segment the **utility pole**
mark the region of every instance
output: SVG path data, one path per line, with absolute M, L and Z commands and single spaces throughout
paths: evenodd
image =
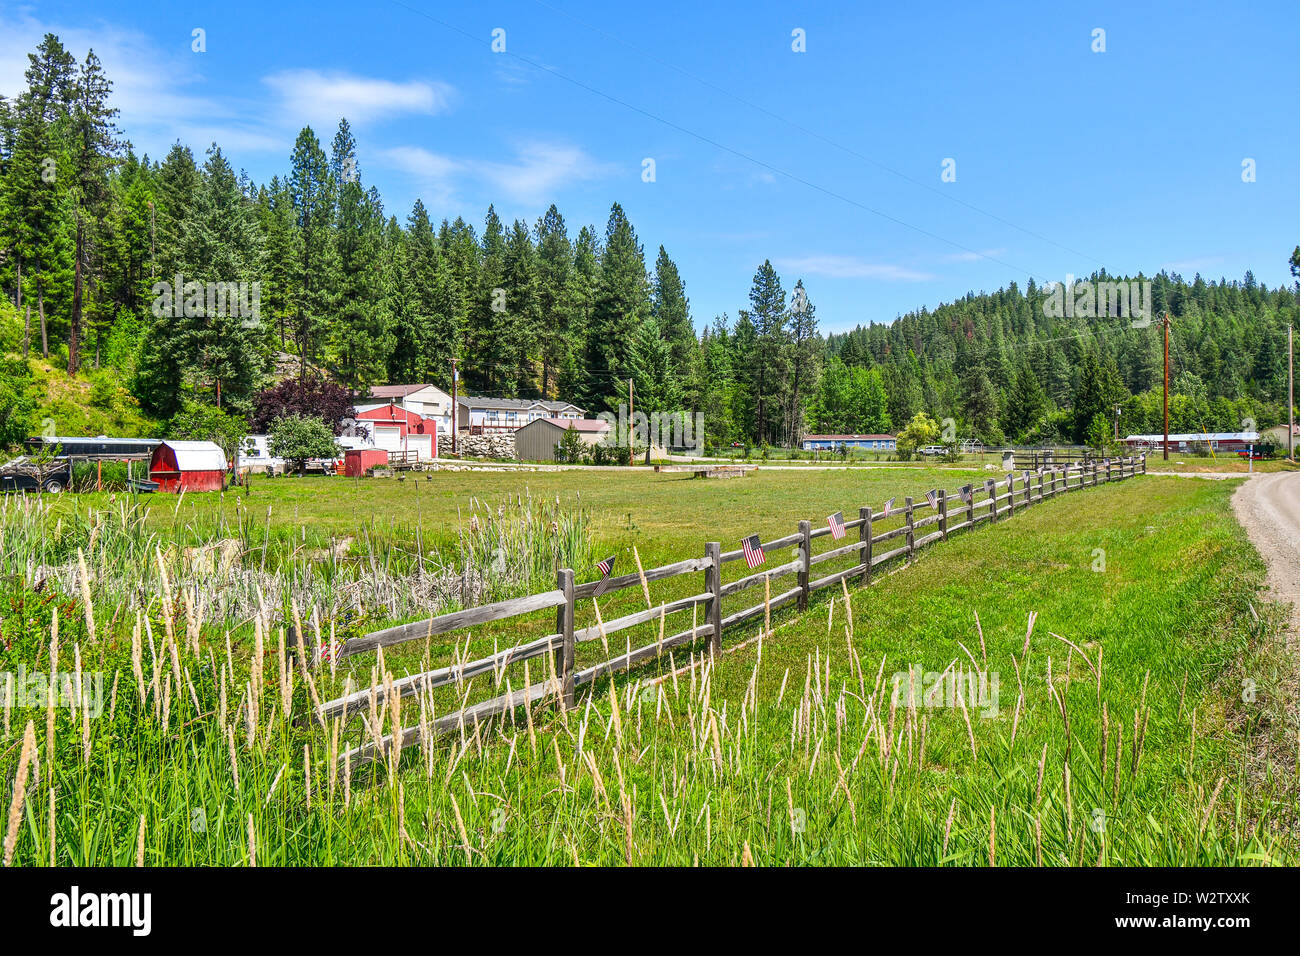
M 629 411 L 628 419 L 629 465 L 633 462 L 635 457 L 635 453 L 633 437 L 634 433 L 634 409 L 633 386 L 633 379 L 629 376 L 628 383 Z
M 1294 433 L 1295 429 L 1294 416 L 1294 396 L 1293 387 L 1294 383 L 1293 368 L 1293 358 L 1294 354 L 1293 345 L 1293 326 L 1289 325 L 1288 330 L 1288 459 L 1294 461 Z
M 1117 403 L 1114 407 L 1115 416 L 1114 423 L 1114 439 L 1117 445 L 1119 441 L 1119 420 L 1121 412 L 1121 406 Z
M 1169 333 L 1170 321 L 1168 311 L 1164 317 L 1164 369 L 1163 392 L 1163 460 L 1167 461 L 1169 457 L 1168 450 L 1169 441 L 1168 434 L 1169 430 L 1168 419 L 1169 362 Z
M 457 452 L 457 438 L 459 411 L 458 408 L 458 379 L 457 358 L 452 358 L 453 374 L 453 378 L 451 422 L 452 452 L 454 456 Z

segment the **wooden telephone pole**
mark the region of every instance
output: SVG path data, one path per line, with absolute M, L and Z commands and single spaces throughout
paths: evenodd
M 453 372 L 453 383 L 452 396 L 453 400 L 451 412 L 452 413 L 451 424 L 452 450 L 454 456 L 457 452 L 457 438 L 459 411 L 458 410 L 458 378 L 457 359 L 452 358 Z
M 629 406 L 628 423 L 629 458 L 628 463 L 633 465 L 635 458 L 635 451 L 633 438 L 634 432 L 634 413 L 633 380 L 630 376 L 628 383 Z
M 1293 364 L 1294 351 L 1293 346 L 1293 327 L 1289 324 L 1288 329 L 1288 458 L 1293 461 L 1295 457 L 1294 450 L 1294 437 L 1295 425 L 1294 421 Z
M 1170 321 L 1168 311 L 1164 317 L 1164 367 L 1163 390 L 1163 459 L 1167 461 L 1169 457 L 1168 451 L 1169 439 L 1168 395 L 1169 385 L 1169 333 Z

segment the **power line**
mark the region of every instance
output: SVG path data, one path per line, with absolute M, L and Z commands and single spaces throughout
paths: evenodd
M 712 138 L 599 89 L 585 82 L 525 56 L 507 50 L 495 55 L 505 55 L 608 101 L 724 152 L 818 192 L 951 247 L 1005 267 L 1023 275 L 1046 282 L 1050 280 L 1027 269 L 945 237 L 875 208 Z M 481 44 L 483 39 L 473 34 L 399 0 L 389 0 L 394 4 L 443 27 L 477 44 Z
M 877 160 L 786 117 L 696 75 L 674 64 L 661 59 L 629 42 L 568 12 L 557 8 L 542 0 L 533 0 L 536 4 L 565 17 L 601 36 L 625 46 L 653 63 L 674 71 L 745 106 L 901 179 L 1034 238 L 1099 265 L 1104 265 L 1101 261 L 959 198 L 952 193 L 916 179 Z

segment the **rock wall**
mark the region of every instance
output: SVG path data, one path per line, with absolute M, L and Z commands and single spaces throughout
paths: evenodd
M 460 435 L 457 442 L 460 455 L 465 458 L 481 458 L 497 460 L 512 460 L 516 459 L 514 438 L 513 434 L 489 434 L 487 435 Z

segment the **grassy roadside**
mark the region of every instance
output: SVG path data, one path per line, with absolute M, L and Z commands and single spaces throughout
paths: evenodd
M 145 862 L 218 864 L 513 863 L 670 863 L 1245 864 L 1295 862 L 1295 735 L 1271 708 L 1269 674 L 1279 672 L 1268 612 L 1259 626 L 1249 612 L 1263 569 L 1229 514 L 1230 484 L 1147 478 L 1050 501 L 999 526 L 935 545 L 908 568 L 852 595 L 852 631 L 842 597 L 821 599 L 802 617 L 780 619 L 771 635 L 699 668 L 649 684 L 650 670 L 594 689 L 575 712 L 559 716 L 548 708 L 405 753 L 397 766 L 352 768 L 337 760 L 336 731 L 295 727 L 284 721 L 285 703 L 303 713 L 310 693 L 300 678 L 291 687 L 270 634 L 259 678 L 211 632 L 190 637 L 178 613 L 171 644 L 159 615 L 140 640 L 144 705 L 131 662 L 131 635 L 106 635 L 111 608 L 97 609 L 101 637 L 92 645 L 77 601 L 29 597 L 30 638 L 7 648 L 4 665 L 49 663 L 49 608 L 59 605 L 64 666 L 79 643 L 85 669 L 105 668 L 105 714 L 90 720 L 57 710 L 51 760 L 42 708 L 14 710 L 0 752 L 6 807 L 20 759 L 23 724 L 32 718 L 41 777 L 30 783 L 13 850 L 19 863 L 49 859 L 48 799 L 55 792 L 54 859 L 91 864 Z M 913 664 L 932 674 L 961 667 L 988 691 L 935 707 L 895 702 L 891 677 Z M 399 714 L 377 711 L 379 726 L 416 724 L 442 702 L 406 698 Z M 1021 654 L 1029 612 L 1038 612 L 1027 654 Z M 1242 681 L 1254 679 L 1257 693 L 1246 702 Z M 349 737 L 367 736 L 355 720 Z

